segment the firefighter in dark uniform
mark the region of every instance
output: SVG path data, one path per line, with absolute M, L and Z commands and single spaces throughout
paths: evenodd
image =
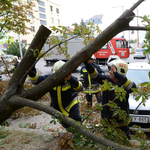
M 12 69 L 8 72 L 13 73 L 14 72 L 19 64 L 18 57 L 17 56 L 13 56 L 13 59 L 12 57 L 14 64 L 13 68 L 10 68 Z
M 91 78 L 87 70 L 86 71 L 86 67 L 87 66 L 83 65 L 80 71 L 80 81 L 83 83 L 84 87 L 84 91 L 86 95 L 86 99 L 88 103 L 88 105 L 86 106 L 91 107 L 92 105 L 92 95 L 95 95 L 97 99 L 98 104 L 101 104 L 102 102 L 100 87 L 100 84 L 94 80 L 92 79 Z M 95 59 L 96 59 L 94 55 L 92 55 L 92 56 L 89 60 L 93 67 L 96 68 L 97 71 L 101 74 L 105 74 L 103 70 L 96 64 L 94 63 Z
M 61 112 L 67 116 L 77 121 L 81 121 L 82 118 L 81 118 L 79 110 L 79 106 L 78 91 L 79 93 L 82 89 L 82 83 L 75 77 L 70 74 L 64 78 L 64 81 L 63 81 L 58 85 L 51 90 L 49 91 L 51 98 L 52 103 L 51 106 L 57 110 Z M 35 66 L 29 73 L 29 77 L 32 83 L 36 85 L 43 81 L 44 80 L 48 77 L 50 76 L 50 74 L 42 76 L 38 76 Z M 60 60 L 55 63 L 53 67 L 53 73 L 61 67 L 66 62 L 64 62 Z M 62 122 L 61 122 L 64 128 L 68 128 L 70 126 Z
M 103 105 L 115 99 L 116 100 L 114 102 L 118 104 L 119 107 L 127 113 L 128 116 L 129 114 L 129 103 L 128 101 L 129 97 L 129 93 L 130 93 L 134 92 L 130 89 L 132 88 L 136 88 L 136 84 L 128 79 L 126 76 L 126 74 L 128 70 L 128 65 L 124 60 L 120 59 L 116 59 L 116 60 L 111 61 L 108 65 L 110 69 L 109 74 L 109 76 L 98 73 L 92 65 L 92 64 L 87 61 L 85 61 L 86 68 L 91 76 L 94 80 L 101 84 L 103 84 L 103 80 L 107 80 L 107 81 L 119 86 L 120 87 L 124 88 L 125 92 L 126 90 L 125 100 L 121 101 L 119 100 L 121 99 L 116 99 L 114 98 L 116 97 L 115 92 L 116 91 L 110 90 L 103 91 L 102 101 L 102 105 Z M 109 106 L 104 106 L 102 112 L 101 111 L 101 116 L 103 119 L 107 119 L 108 121 L 113 118 L 113 112 L 111 111 Z M 118 124 L 118 128 L 119 128 L 123 131 L 124 131 L 128 138 L 130 139 L 129 133 L 129 129 L 128 124 L 120 126 L 122 125 L 124 121 L 122 120 L 117 116 L 116 115 L 115 119 Z

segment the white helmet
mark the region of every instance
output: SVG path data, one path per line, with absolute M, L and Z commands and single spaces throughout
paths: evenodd
M 18 61 L 18 57 L 17 56 L 13 56 L 12 58 L 14 61 Z
M 53 73 L 59 69 L 59 68 L 65 64 L 65 62 L 61 60 L 60 60 L 56 62 L 55 63 L 53 66 Z
M 96 58 L 93 54 L 91 57 L 91 59 L 96 60 Z
M 120 74 L 122 74 L 126 76 L 126 74 L 128 70 L 128 66 L 127 62 L 123 61 L 125 60 L 120 59 L 116 59 L 108 63 L 108 66 L 114 65 L 117 69 L 117 72 Z

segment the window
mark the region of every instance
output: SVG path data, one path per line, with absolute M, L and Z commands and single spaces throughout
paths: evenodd
M 117 40 L 116 43 L 116 47 L 119 48 L 127 48 L 128 47 L 126 42 L 123 40 L 124 41 L 120 40 Z
M 25 47 L 27 46 L 27 40 L 22 40 L 22 46 Z
M 100 49 L 107 49 L 108 47 L 107 43 Z
M 58 18 L 57 20 L 58 26 L 60 24 L 60 20 Z
M 60 14 L 59 13 L 59 9 L 57 8 L 56 8 L 56 13 Z
M 38 0 L 38 4 L 42 6 L 45 6 L 45 3 L 43 1 L 39 0 Z
M 29 27 L 31 28 L 32 32 L 35 32 L 35 27 L 33 26 Z
M 46 19 L 46 15 L 41 13 L 39 13 L 39 17 L 45 19 Z
M 51 23 L 54 23 L 54 18 L 51 18 Z
M 44 20 L 40 20 L 40 23 L 43 25 L 47 25 L 47 22 Z
M 50 11 L 53 11 L 53 6 L 50 6 Z
M 29 18 L 32 19 L 34 18 L 32 13 L 29 13 Z
M 39 11 L 42 12 L 46 13 L 45 12 L 45 8 L 39 7 Z

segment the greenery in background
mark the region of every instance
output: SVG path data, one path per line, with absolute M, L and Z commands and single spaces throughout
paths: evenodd
M 12 0 L 1 0 L 0 3 L 0 32 L 4 33 L 2 34 L 0 34 L 0 39 L 2 39 L 5 35 L 6 34 L 10 31 L 12 31 L 18 34 L 24 34 L 22 35 L 29 33 L 28 31 L 31 30 L 27 25 L 26 23 L 29 23 L 31 21 L 28 16 L 30 15 L 28 14 L 32 14 L 33 10 L 33 9 L 35 6 L 34 2 L 37 0 L 28 1 Z
M 137 39 L 133 40 L 130 40 L 130 43 L 137 43 Z
M 8 40 L 7 46 L 8 44 L 7 49 L 5 52 L 7 54 L 12 54 L 16 56 L 21 57 L 20 54 L 19 43 L 17 39 L 15 42 L 9 42 Z M 26 51 L 26 48 L 22 46 L 22 45 L 21 43 L 21 45 L 23 57 Z

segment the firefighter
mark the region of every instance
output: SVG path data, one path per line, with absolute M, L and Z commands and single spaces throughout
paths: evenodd
M 49 91 L 51 98 L 52 103 L 51 106 L 57 110 L 61 112 L 67 116 L 77 121 L 80 121 L 81 123 L 81 117 L 79 111 L 79 106 L 78 91 L 79 93 L 82 89 L 82 83 L 75 77 L 70 74 L 68 74 L 61 83 Z M 50 74 L 42 76 L 38 76 L 35 66 L 29 73 L 29 77 L 32 83 L 36 85 L 38 84 L 50 76 Z M 61 60 L 58 60 L 53 66 L 53 73 L 59 69 L 59 68 L 65 64 L 66 63 Z M 61 121 L 63 127 L 66 128 L 67 128 L 70 126 Z
M 84 67 L 83 65 L 80 71 L 80 80 L 84 85 L 84 91 L 86 95 L 87 105 L 89 109 L 92 105 L 92 95 L 95 95 L 97 99 L 98 104 L 101 104 L 102 102 L 101 94 L 100 90 L 100 86 L 99 83 L 91 79 L 90 75 L 89 74 L 86 69 L 86 68 L 85 64 Z M 103 70 L 96 64 L 94 62 L 96 59 L 94 55 L 93 54 L 89 60 L 93 67 L 97 69 L 97 71 L 101 74 L 105 74 Z
M 126 76 L 126 74 L 128 70 L 128 65 L 125 61 L 120 59 L 117 59 L 112 61 L 108 64 L 109 68 L 109 75 L 105 75 L 98 73 L 98 71 L 94 69 L 94 68 L 90 62 L 89 61 L 85 61 L 86 68 L 91 76 L 91 78 L 98 82 L 98 83 L 103 84 L 103 80 L 107 80 L 107 81 L 119 86 L 120 87 L 124 88 L 125 92 L 126 90 L 125 100 L 121 101 L 119 100 L 121 99 L 115 99 L 116 96 L 114 90 L 109 90 L 103 91 L 102 101 L 102 105 L 106 104 L 110 101 L 115 100 L 114 102 L 118 104 L 119 107 L 127 113 L 128 116 L 129 114 L 129 105 L 128 101 L 129 97 L 129 93 L 131 93 L 133 92 L 131 88 L 136 88 L 136 84 L 128 79 Z M 110 109 L 110 107 L 105 105 L 102 110 L 101 115 L 102 119 L 107 119 L 109 122 L 113 117 L 113 113 Z M 118 128 L 125 132 L 125 133 L 129 140 L 130 138 L 129 133 L 129 129 L 128 124 L 124 125 L 120 125 L 123 124 L 123 120 L 119 120 L 121 119 L 117 116 L 116 115 L 115 119 L 118 124 Z
M 5 69 L 2 73 L 1 71 L 0 74 L 2 74 L 13 73 L 16 69 L 19 64 L 18 57 L 17 56 L 13 56 L 12 58 L 12 62 L 14 66 L 8 70 Z
M 19 64 L 19 61 L 17 56 L 14 56 L 12 57 L 14 65 L 13 68 L 10 68 L 12 69 L 8 72 L 13 73 L 14 72 Z

